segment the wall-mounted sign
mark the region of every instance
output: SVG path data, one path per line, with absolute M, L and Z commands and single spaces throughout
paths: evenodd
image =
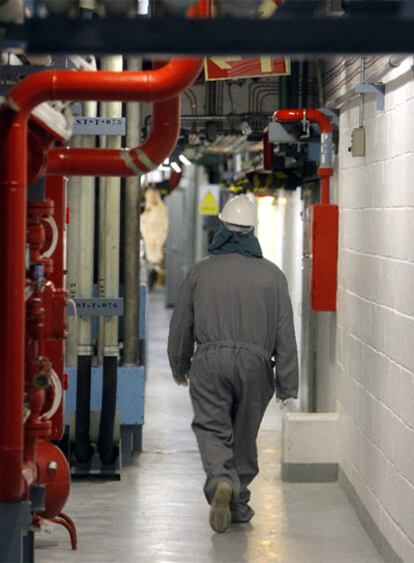
M 220 210 L 220 185 L 206 185 L 200 186 L 199 199 L 199 212 L 201 215 L 212 216 L 218 215 Z
M 228 55 L 230 56 L 219 56 L 207 58 L 205 64 L 205 76 L 206 80 L 220 80 L 237 79 L 251 77 L 258 77 L 280 75 L 290 75 L 290 59 L 282 57 L 275 57 L 267 56 L 252 58 L 248 58 Z

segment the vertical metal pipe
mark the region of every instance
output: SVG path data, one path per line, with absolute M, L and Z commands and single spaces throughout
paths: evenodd
M 119 297 L 119 263 L 120 241 L 120 189 L 121 181 L 119 177 L 107 177 L 104 186 L 103 194 L 104 204 L 104 213 L 105 231 L 101 233 L 104 246 L 103 260 L 101 262 L 104 285 L 104 297 Z M 104 355 L 118 355 L 118 316 L 105 317 L 104 346 Z M 113 117 L 122 117 L 122 102 L 106 102 L 106 115 Z M 105 66 L 108 70 L 122 71 L 122 56 L 106 57 Z M 117 136 L 107 136 L 106 145 L 108 149 L 121 149 L 121 138 Z
M 84 316 L 78 318 L 77 363 L 77 392 L 75 445 L 76 455 L 79 462 L 86 463 L 90 458 L 93 452 L 89 438 L 90 420 L 91 374 L 93 352 L 92 343 L 92 317 Z M 93 294 L 95 211 L 95 177 L 81 177 L 80 182 L 80 191 L 78 199 L 77 218 L 79 245 L 76 250 L 77 258 L 77 271 L 78 287 L 77 296 L 81 298 L 91 298 Z M 97 102 L 86 102 L 84 106 L 83 114 L 89 117 L 95 117 L 97 112 Z M 81 148 L 94 148 L 96 140 L 95 135 L 84 135 L 81 139 Z
M 78 297 L 80 239 L 80 220 L 81 192 L 80 177 L 71 177 L 68 182 L 68 204 L 70 212 L 70 220 L 67 231 L 67 280 L 66 282 L 70 300 Z M 77 355 L 78 333 L 77 334 L 78 319 L 75 315 L 68 317 L 68 337 L 66 341 L 66 365 L 69 367 L 76 367 L 77 361 Z M 76 148 L 81 148 L 81 136 L 75 136 L 72 140 L 71 147 Z
M 361 92 L 359 99 L 359 127 L 362 128 L 364 124 L 365 102 L 365 95 Z M 365 57 L 361 57 L 360 78 L 360 82 L 361 84 L 365 83 Z
M 140 214 L 139 210 L 140 204 L 141 176 L 134 176 L 126 179 L 125 198 L 125 238 L 124 261 L 124 365 L 136 365 L 139 354 L 139 343 L 138 332 L 140 301 Z M 138 146 L 140 142 L 140 123 L 141 115 L 139 103 L 129 103 L 126 109 L 126 119 L 127 123 L 126 140 L 128 147 Z M 131 57 L 128 61 L 128 70 L 141 70 L 141 60 L 136 57 Z
M 79 247 L 76 249 L 78 262 L 78 297 L 85 298 L 91 298 L 93 294 L 94 252 L 95 214 L 95 178 L 90 176 L 80 177 L 80 186 L 78 216 L 77 220 L 78 224 Z M 78 355 L 92 355 L 92 319 L 88 316 L 78 318 Z M 90 117 L 96 117 L 97 113 L 97 106 L 96 102 L 88 102 L 84 104 L 84 115 Z M 81 143 L 82 148 L 94 148 L 96 141 L 95 135 L 83 135 Z
M 298 107 L 301 108 L 305 108 L 304 84 L 303 78 L 304 74 L 304 63 L 303 61 L 299 61 L 298 66 Z
M 101 207 L 104 216 L 100 218 L 100 249 L 102 253 L 99 258 L 100 264 L 99 273 L 100 295 L 107 298 L 119 297 L 119 263 L 120 241 L 120 177 L 107 177 L 101 187 L 100 197 L 103 203 Z M 112 462 L 114 457 L 114 448 L 113 439 L 116 398 L 117 359 L 119 354 L 118 339 L 118 316 L 109 316 L 103 318 L 103 389 L 98 448 L 102 462 L 108 464 Z M 105 70 L 122 71 L 123 61 L 121 56 L 106 57 L 102 63 Z M 105 104 L 106 116 L 115 117 L 122 117 L 122 104 L 118 102 L 109 102 Z M 106 143 L 107 148 L 114 149 L 121 149 L 121 137 L 107 136 Z

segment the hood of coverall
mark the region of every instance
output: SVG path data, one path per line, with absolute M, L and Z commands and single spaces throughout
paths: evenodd
M 215 235 L 208 249 L 210 254 L 224 254 L 237 253 L 249 257 L 263 258 L 263 256 L 260 244 L 258 240 L 252 231 L 247 233 L 238 232 L 230 230 L 223 224 Z

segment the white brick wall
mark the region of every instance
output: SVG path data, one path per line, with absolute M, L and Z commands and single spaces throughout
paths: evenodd
M 414 561 L 414 78 L 409 71 L 388 84 L 386 90 L 386 112 L 377 114 L 374 100 L 369 97 L 366 114 L 366 158 L 353 158 L 348 151 L 351 131 L 358 123 L 358 100 L 354 101 L 342 108 L 340 123 L 340 143 L 338 160 L 339 202 L 341 207 L 339 283 L 337 325 L 337 393 L 340 418 L 341 466 L 380 529 L 400 557 L 407 563 Z

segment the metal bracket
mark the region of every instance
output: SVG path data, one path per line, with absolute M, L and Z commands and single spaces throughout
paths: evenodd
M 360 94 L 376 94 L 376 103 L 377 111 L 384 111 L 385 105 L 385 84 L 379 83 L 374 84 L 368 83 L 361 83 L 355 86 L 355 91 Z

